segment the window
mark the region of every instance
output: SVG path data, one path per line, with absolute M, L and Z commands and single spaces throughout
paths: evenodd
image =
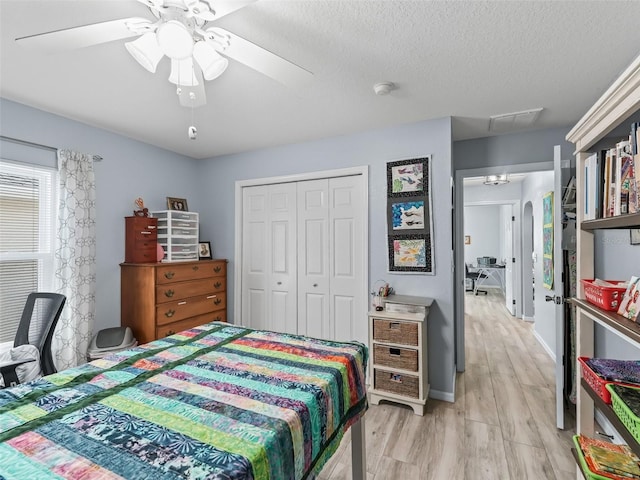
M 0 344 L 13 341 L 28 294 L 33 291 L 52 291 L 54 274 L 53 265 L 55 242 L 55 190 L 56 170 L 35 165 L 12 163 L 0 159 Z

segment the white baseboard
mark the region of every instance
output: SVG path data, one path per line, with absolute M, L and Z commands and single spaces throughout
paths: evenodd
M 533 317 L 523 316 L 522 319 L 526 322 L 532 323 L 535 322 L 535 317 Z
M 451 403 L 455 403 L 455 394 L 456 382 L 457 368 L 454 364 L 452 384 L 453 386 L 453 392 L 447 392 L 438 390 L 430 389 L 429 392 L 429 398 L 437 400 L 446 401 Z
M 555 363 L 556 361 L 556 357 L 555 353 L 542 338 L 535 330 L 533 330 L 533 334 L 534 336 L 543 348 L 549 355 Z

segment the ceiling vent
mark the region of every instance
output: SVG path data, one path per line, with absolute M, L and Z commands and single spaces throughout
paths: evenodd
M 489 128 L 489 132 L 502 133 L 527 127 L 529 127 L 534 124 L 543 108 L 538 108 L 517 112 L 492 116 L 490 117 Z

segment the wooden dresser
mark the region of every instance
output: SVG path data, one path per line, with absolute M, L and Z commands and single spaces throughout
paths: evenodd
M 219 259 L 169 263 L 121 263 L 121 325 L 130 327 L 139 343 L 145 343 L 211 321 L 226 321 L 226 280 L 227 260 Z

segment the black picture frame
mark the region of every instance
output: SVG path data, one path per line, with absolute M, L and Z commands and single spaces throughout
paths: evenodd
M 212 259 L 212 251 L 211 246 L 209 241 L 202 241 L 204 242 L 199 242 L 198 251 L 199 260 L 203 260 Z
M 431 156 L 387 162 L 387 222 L 388 266 L 389 272 L 408 273 L 434 274 L 433 223 L 431 189 L 430 178 Z

